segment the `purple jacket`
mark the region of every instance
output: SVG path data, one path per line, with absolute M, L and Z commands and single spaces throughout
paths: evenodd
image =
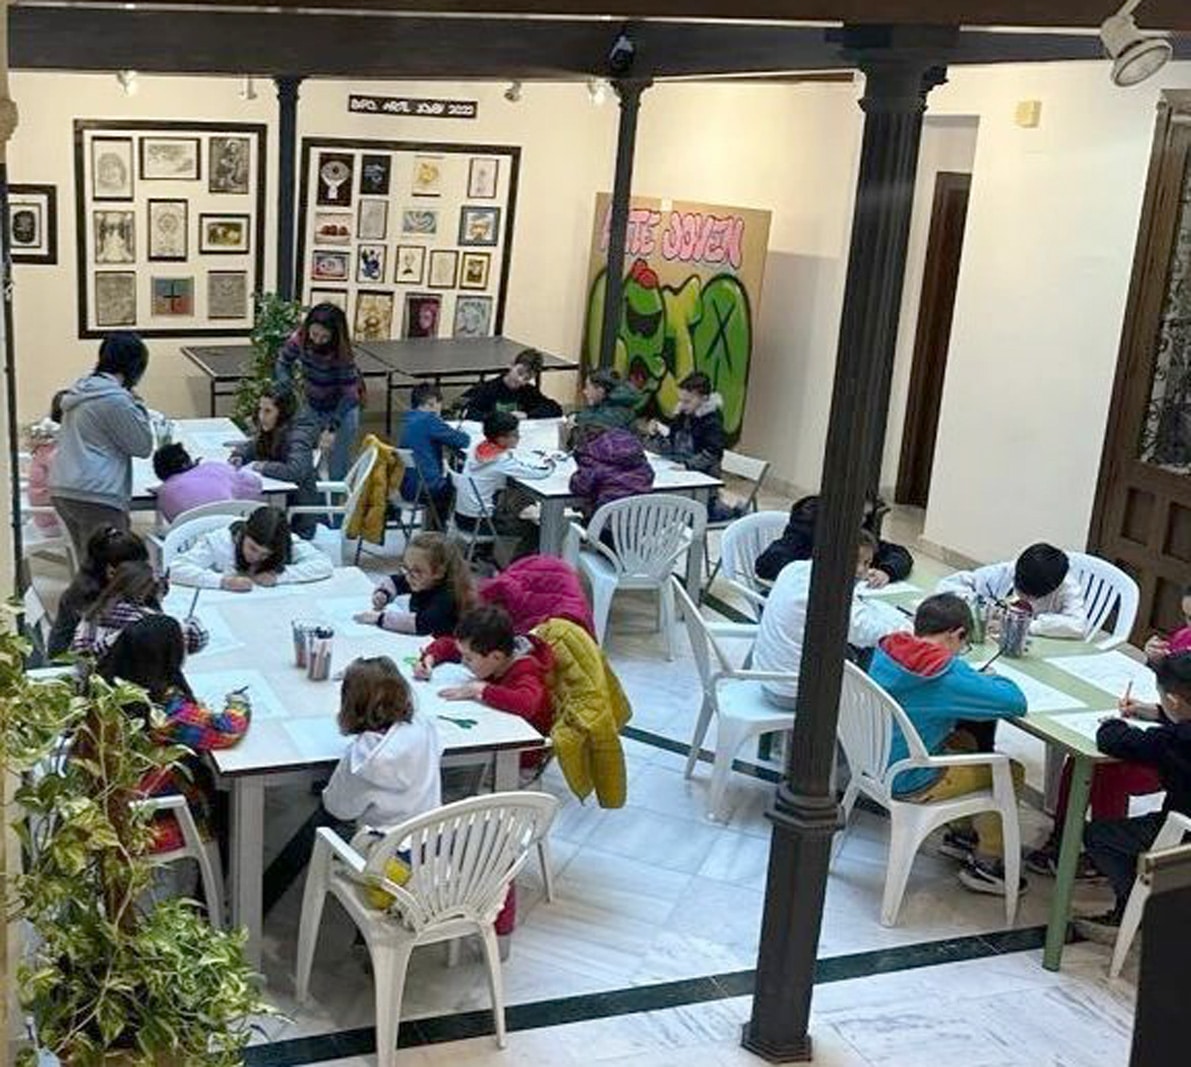
M 189 470 L 173 476 L 158 486 L 156 492 L 157 508 L 167 522 L 172 522 L 178 514 L 203 504 L 235 499 L 256 500 L 262 498 L 260 477 L 250 470 L 238 469 L 223 461 L 202 461 Z
M 578 468 L 570 479 L 570 491 L 583 499 L 581 503 L 585 516 L 589 518 L 603 504 L 630 496 L 646 493 L 653 487 L 654 471 L 647 459 L 641 442 L 631 431 L 614 427 L 576 448 L 574 455 Z

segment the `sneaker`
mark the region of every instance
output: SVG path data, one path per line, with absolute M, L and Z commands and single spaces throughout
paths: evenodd
M 1049 844 L 1029 852 L 1023 857 L 1026 868 L 1032 873 L 1047 877 L 1056 877 L 1059 857 L 1058 849 Z M 1103 880 L 1103 877 L 1086 853 L 1081 852 L 1077 864 L 1075 877 L 1077 881 L 1089 882 Z
M 1111 946 L 1115 944 L 1120 929 L 1121 915 L 1115 908 L 1102 914 L 1094 916 L 1081 916 L 1073 919 L 1072 925 L 1076 933 L 1088 941 Z
M 1000 861 L 984 861 L 972 856 L 958 874 L 959 882 L 972 891 L 991 895 L 1004 896 L 1006 892 L 1003 865 Z M 1023 877 L 1019 883 L 1019 894 L 1028 890 L 1028 883 Z
M 940 854 L 959 861 L 966 864 L 970 860 L 978 842 L 977 836 L 973 830 L 965 830 L 947 829 L 938 848 Z

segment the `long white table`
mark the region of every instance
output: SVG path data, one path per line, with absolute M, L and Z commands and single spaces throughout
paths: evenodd
M 369 609 L 373 583 L 357 568 L 340 568 L 327 581 L 234 593 L 203 589 L 194 611 L 212 633 L 209 649 L 187 660 L 186 673 L 197 695 L 216 706 L 226 692 L 246 685 L 253 708 L 251 727 L 237 746 L 210 754 L 218 779 L 231 791 L 231 883 L 233 922 L 248 929 L 247 955 L 254 966 L 259 965 L 263 913 L 263 852 L 265 789 L 317 770 L 329 771 L 348 745 L 335 726 L 341 684 L 334 677 L 358 656 L 387 655 L 412 679 L 412 660 L 428 639 L 394 634 L 349 621 L 353 612 Z M 543 747 L 546 741 L 524 719 L 468 701 L 448 702 L 437 696 L 439 688 L 470 677 L 460 665 L 444 665 L 435 670 L 431 682 L 412 682 L 420 714 L 442 715 L 435 721 L 444 744 L 443 766 L 493 764 L 496 790 L 518 788 L 520 753 Z M 335 628 L 331 681 L 313 682 L 295 665 L 291 624 L 296 619 L 327 622 Z M 180 617 L 188 613 L 194 590 L 176 588 L 167 599 L 166 610 Z M 464 726 L 458 720 L 474 720 L 474 725 Z

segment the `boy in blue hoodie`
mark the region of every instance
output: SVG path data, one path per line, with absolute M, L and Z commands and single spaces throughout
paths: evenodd
M 971 617 L 967 604 L 955 594 L 943 593 L 925 599 L 915 613 L 913 635 L 896 633 L 881 640 L 868 673 L 902 706 L 930 753 L 978 751 L 978 747 L 969 733 L 957 728 L 961 720 L 991 720 L 1021 716 L 1028 710 L 1023 693 L 1013 681 L 977 671 L 959 657 L 967 647 Z M 965 862 L 959 876 L 961 883 L 974 891 L 1004 895 L 1003 838 L 1000 815 L 989 811 L 972 817 L 970 830 L 952 828 L 945 837 L 942 851 Z M 899 773 L 893 787 L 898 800 L 923 802 L 946 799 L 991 788 L 991 768 L 984 766 L 953 766 L 942 770 L 919 768 Z M 891 747 L 890 766 L 908 757 L 908 746 L 899 730 Z M 1012 768 L 1015 789 L 1020 791 L 1024 769 L 1014 761 Z
M 443 450 L 448 447 L 465 453 L 471 443 L 468 435 L 461 430 L 450 427 L 441 417 L 442 395 L 438 386 L 423 382 L 411 390 L 411 409 L 403 419 L 399 447 L 412 450 L 416 469 L 406 469 L 400 488 L 402 499 L 413 502 L 419 499 L 418 473 L 425 485 L 424 497 L 428 495 L 432 510 L 431 517 L 441 525 L 449 511 L 453 486 L 443 470 Z

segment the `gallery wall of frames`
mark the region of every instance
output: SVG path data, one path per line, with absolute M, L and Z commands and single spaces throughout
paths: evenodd
M 258 124 L 75 120 L 75 172 L 78 249 L 78 337 L 96 338 L 113 329 L 134 329 L 147 337 L 230 336 L 247 332 L 253 319 L 252 294 L 262 285 L 264 262 L 266 126 Z
M 412 337 L 483 337 L 501 333 L 513 230 L 520 149 L 506 146 L 305 138 L 301 145 L 297 290 L 307 303 L 332 302 L 344 309 L 356 341 Z

